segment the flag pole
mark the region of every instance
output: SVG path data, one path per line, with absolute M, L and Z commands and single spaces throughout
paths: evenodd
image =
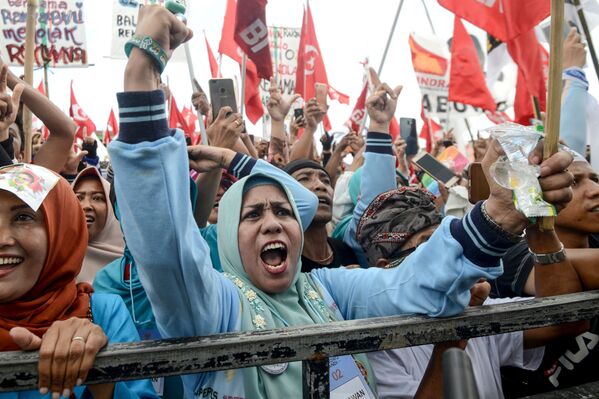
M 304 59 L 303 72 L 303 93 L 304 97 L 306 97 L 307 90 L 306 83 L 306 74 L 305 61 Z M 307 27 L 308 14 L 309 4 L 309 0 L 306 0 L 306 3 L 304 12 L 304 16 L 303 27 Z M 304 98 L 305 103 L 306 102 L 310 99 Z
M 33 83 L 33 77 L 35 42 L 37 0 L 27 0 L 27 7 L 26 32 L 25 55 L 25 82 L 31 86 Z M 26 106 L 24 106 L 23 113 L 23 126 L 25 143 L 25 162 L 30 163 L 32 159 L 32 111 Z
M 386 45 L 380 65 L 378 71 L 378 76 L 380 77 L 390 46 L 396 27 L 400 13 L 404 3 L 404 0 L 401 0 L 398 7 L 392 27 Z
M 428 8 L 426 4 L 425 0 L 421 0 L 423 6 L 431 29 L 433 34 L 436 35 L 436 32 L 429 13 Z
M 580 0 L 573 0 L 575 6 L 578 14 L 589 49 L 593 64 L 598 79 L 599 81 L 599 61 L 596 54 L 593 42 L 589 28 L 586 19 L 583 8 L 580 3 Z
M 247 56 L 244 54 L 242 58 L 242 68 L 241 82 L 240 99 L 240 103 L 239 112 L 243 118 L 244 114 L 245 96 L 246 74 Z
M 48 66 L 49 62 L 48 60 L 44 62 L 44 87 L 46 95 L 46 96 L 49 100 L 50 96 L 49 88 L 48 73 Z
M 192 86 L 192 90 L 196 91 L 195 84 L 196 80 L 195 75 L 191 53 L 188 41 L 184 45 L 185 52 L 187 60 L 188 69 L 191 82 Z M 202 113 L 198 107 L 197 111 L 200 130 L 201 136 L 201 145 L 208 145 L 208 141 L 207 137 L 206 130 Z M 195 125 L 194 128 L 195 131 Z
M 564 23 L 564 0 L 551 0 L 551 32 L 550 53 L 549 86 L 549 92 L 547 104 L 547 125 L 545 130 L 545 134 L 543 158 L 546 159 L 556 153 L 558 148 L 560 117 L 562 82 L 563 27 Z M 544 231 L 549 231 L 554 229 L 555 217 L 545 217 L 540 220 L 540 229 Z

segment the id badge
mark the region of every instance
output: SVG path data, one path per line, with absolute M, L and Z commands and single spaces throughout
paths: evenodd
M 376 399 L 374 395 L 353 357 L 346 355 L 347 356 L 333 357 L 329 358 L 330 386 L 330 399 L 349 399 L 351 398 Z

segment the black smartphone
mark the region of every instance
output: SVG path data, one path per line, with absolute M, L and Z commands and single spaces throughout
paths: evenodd
M 412 162 L 418 166 L 433 178 L 446 187 L 450 187 L 454 185 L 458 182 L 459 178 L 448 168 L 435 158 L 428 153 L 423 152 L 413 157 Z
M 237 113 L 237 106 L 233 80 L 225 78 L 223 79 L 209 79 L 209 85 L 210 97 L 213 115 L 213 119 L 216 119 L 221 108 L 226 106 L 231 107 L 233 113 Z
M 303 108 L 296 108 L 294 111 L 294 119 L 298 119 L 304 116 L 304 112 Z
M 415 137 L 417 136 L 416 127 L 416 120 L 413 118 L 406 118 L 402 117 L 401 119 L 400 117 L 400 133 L 401 137 L 405 140 L 409 137 L 411 136 Z

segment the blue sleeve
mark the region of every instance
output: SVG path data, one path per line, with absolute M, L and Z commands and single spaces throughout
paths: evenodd
M 110 344 L 132 342 L 136 342 L 140 340 L 137 330 L 122 299 L 118 295 L 106 294 L 93 294 L 91 301 L 92 314 L 94 319 L 94 323 L 101 326 L 108 338 Z M 114 398 L 122 399 L 147 398 L 158 398 L 149 380 L 138 380 L 132 381 L 119 382 L 115 384 Z M 84 397 L 89 396 L 84 394 Z
M 164 98 L 161 91 L 119 94 L 121 129 L 118 139 L 108 147 L 114 170 L 116 194 L 121 214 L 121 223 L 128 246 L 137 264 L 139 276 L 152 306 L 161 336 L 166 337 L 197 336 L 232 331 L 237 322 L 240 304 L 239 296 L 233 284 L 212 268 L 207 242 L 202 237 L 194 220 L 189 195 L 190 183 L 185 139 L 181 131 L 171 131 L 167 128 L 164 110 Z
M 492 280 L 501 275 L 504 270 L 499 259 L 514 243 L 499 236 L 484 218 L 479 204 L 462 219 L 446 217 L 430 239 L 402 262 L 398 267 L 390 269 L 371 268 L 367 269 L 318 269 L 312 272 L 313 276 L 331 296 L 345 319 L 354 319 L 405 314 L 423 314 L 434 317 L 441 317 L 454 315 L 463 311 L 470 299 L 469 289 L 481 278 Z
M 354 250 L 362 268 L 368 267 L 365 255 L 360 245 L 357 241 L 356 234 L 357 227 L 364 212 L 373 200 L 379 195 L 387 191 L 397 188 L 395 169 L 396 158 L 393 154 L 391 136 L 385 133 L 369 132 L 367 137 L 364 158 L 365 158 L 360 186 L 360 192 L 357 205 L 354 209 L 352 219 L 343 237 L 343 241 Z
M 292 177 L 285 172 L 263 160 L 256 160 L 246 155 L 237 154 L 234 159 L 229 168 L 229 172 L 238 178 L 242 178 L 246 176 L 258 173 L 262 173 L 273 177 L 284 184 L 290 191 L 295 201 L 304 232 L 309 227 L 316 213 L 318 206 L 318 199 L 316 195 L 304 187 Z
M 579 68 L 568 68 L 564 73 L 564 78 L 570 82 L 566 87 L 563 94 L 563 98 L 560 123 L 560 137 L 563 139 L 567 146 L 584 156 L 586 152 L 587 134 L 587 121 L 585 115 L 588 84 L 584 72 Z

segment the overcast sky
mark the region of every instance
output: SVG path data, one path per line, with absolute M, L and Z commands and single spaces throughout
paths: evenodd
M 348 117 L 361 88 L 362 78 L 362 68 L 360 61 L 368 57 L 373 67 L 378 68 L 399 1 L 381 0 L 310 0 L 318 38 L 331 85 L 351 97 L 351 106 L 331 104 L 330 116 L 334 130 L 339 130 Z M 86 1 L 85 2 L 86 26 L 89 60 L 94 66 L 86 68 L 53 69 L 49 76 L 51 99 L 68 112 L 70 79 L 74 79 L 74 86 L 80 104 L 100 129 L 104 129 L 111 107 L 116 108 L 115 93 L 122 89 L 122 79 L 125 61 L 106 58 L 110 52 L 112 0 Z M 413 70 L 408 42 L 408 33 L 432 34 L 421 0 L 405 0 L 404 4 L 381 78 L 393 86 L 401 83 L 405 88 L 400 97 L 396 116 L 414 117 L 420 122 L 420 94 Z M 202 32 L 204 29 L 214 51 L 218 48 L 226 3 L 226 0 L 187 0 L 191 5 L 188 25 L 194 30 L 195 36 L 191 43 L 195 71 L 199 81 L 206 88 L 210 74 Z M 267 7 L 267 22 L 274 26 L 301 27 L 304 0 L 269 0 Z M 191 87 L 186 64 L 171 62 L 165 71 L 163 79 L 167 77 L 180 107 L 190 103 Z M 444 9 L 434 0 L 425 0 L 432 18 L 437 35 L 445 40 L 452 36 L 453 15 Z M 238 65 L 226 57 L 223 63 L 223 73 L 227 78 L 239 73 Z M 478 37 L 484 45 L 485 41 L 484 32 L 466 23 L 467 30 Z M 592 68 L 588 73 L 592 92 L 596 94 L 598 83 Z M 43 75 L 43 71 L 35 71 L 34 84 L 38 84 Z M 261 135 L 261 128 L 255 127 L 256 134 Z

